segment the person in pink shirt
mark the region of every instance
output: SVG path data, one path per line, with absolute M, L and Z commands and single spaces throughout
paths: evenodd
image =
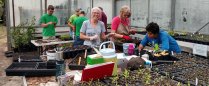
M 111 29 L 111 33 L 115 33 L 114 38 L 113 36 L 111 40 L 115 42 L 122 40 L 125 41 L 130 41 L 131 39 L 132 38 L 128 35 L 133 34 L 137 33 L 136 32 L 136 31 L 135 29 L 131 29 L 130 27 L 130 23 L 129 18 L 131 15 L 130 9 L 129 7 L 125 5 L 126 6 L 122 6 L 122 8 L 120 10 L 120 14 L 117 16 L 113 18 L 112 23 Z

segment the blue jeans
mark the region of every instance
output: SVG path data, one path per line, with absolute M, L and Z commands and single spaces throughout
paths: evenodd
M 75 34 L 70 28 L 69 34 L 71 38 L 72 37 L 74 40 L 75 38 L 74 39 Z
M 83 45 L 84 41 L 85 40 L 80 39 L 80 36 L 76 36 L 75 39 L 74 43 L 73 44 L 74 47 L 79 45 Z

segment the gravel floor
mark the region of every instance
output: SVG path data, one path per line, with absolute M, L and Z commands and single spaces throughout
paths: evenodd
M 7 51 L 7 46 L 6 42 L 7 43 L 6 28 L 4 26 L 0 25 L 0 60 L 1 58 L 0 63 L 0 86 L 22 86 L 22 77 L 14 76 L 9 77 L 7 76 L 6 75 L 4 70 L 11 64 L 12 60 L 12 58 L 8 58 L 4 56 L 4 52 Z

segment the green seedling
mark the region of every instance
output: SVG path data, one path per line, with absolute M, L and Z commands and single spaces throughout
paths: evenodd
M 114 82 L 116 86 L 118 86 L 118 78 L 119 80 L 118 73 L 115 77 L 114 75 L 111 79 L 113 84 Z
M 125 77 L 126 86 L 127 86 L 127 78 L 129 78 L 129 72 L 126 68 L 125 71 L 123 73 L 124 79 Z

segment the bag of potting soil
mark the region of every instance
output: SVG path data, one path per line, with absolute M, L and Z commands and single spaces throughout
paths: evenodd
M 144 68 L 144 62 L 145 62 L 142 58 L 138 57 L 134 57 L 136 58 L 131 58 L 127 64 L 127 68 L 131 70 L 131 71 L 135 70 L 138 70 L 140 68 Z

